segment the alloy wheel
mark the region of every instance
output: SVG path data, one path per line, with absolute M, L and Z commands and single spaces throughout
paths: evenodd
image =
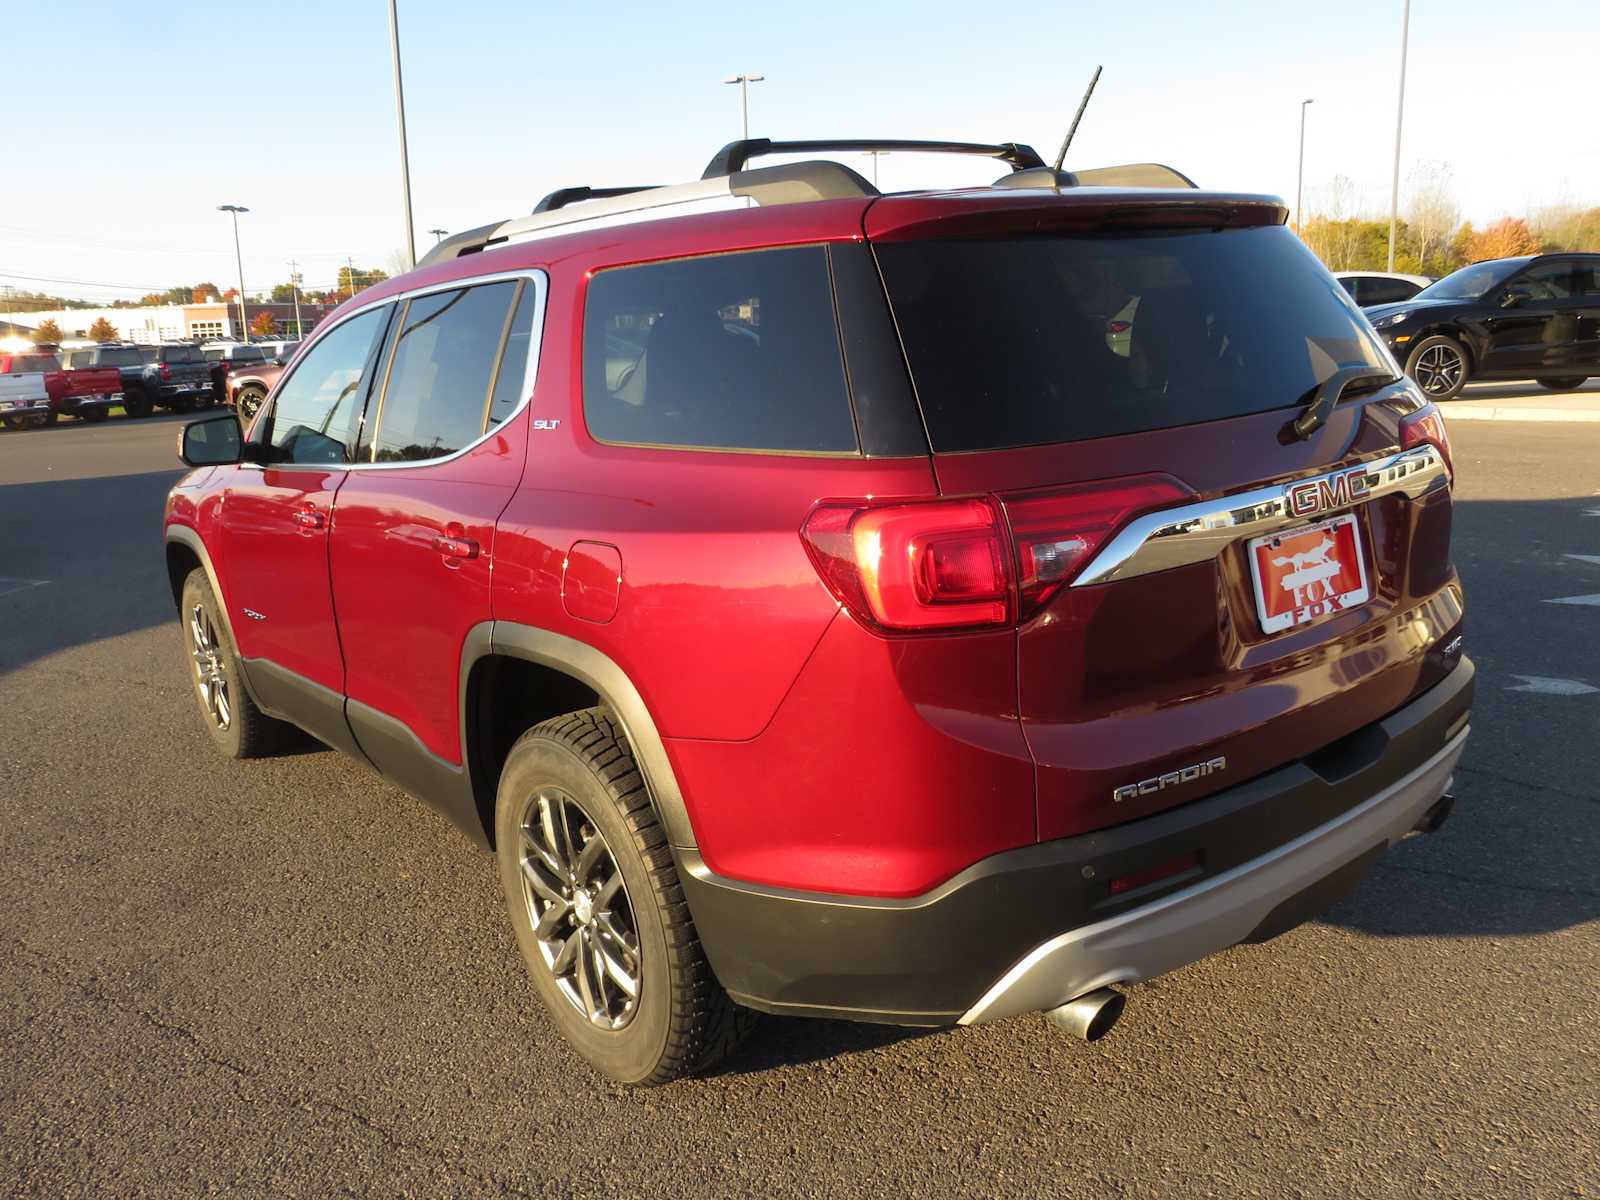
M 189 630 L 197 691 L 203 708 L 218 730 L 226 730 L 231 722 L 231 701 L 226 670 L 223 661 L 216 629 L 211 617 L 203 605 L 197 604 L 190 609 Z
M 601 832 L 573 797 L 558 789 L 546 787 L 526 803 L 519 823 L 521 870 L 524 896 L 542 959 L 564 997 L 595 1026 L 609 1031 L 626 1027 L 637 1011 L 642 983 L 642 965 L 636 924 L 624 880 Z
M 1425 393 L 1432 395 L 1446 394 L 1459 387 L 1465 367 L 1461 353 L 1448 345 L 1440 344 L 1428 348 L 1418 357 L 1414 371 L 1414 377 Z

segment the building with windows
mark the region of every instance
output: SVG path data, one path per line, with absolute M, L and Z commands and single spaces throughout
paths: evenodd
M 55 322 L 65 338 L 86 338 L 91 327 L 101 318 L 113 325 L 122 341 L 144 344 L 175 341 L 245 340 L 239 326 L 237 304 L 219 301 L 199 304 L 135 307 L 28 311 L 9 314 L 6 319 L 34 329 L 48 320 Z M 277 322 L 278 336 L 294 337 L 296 333 L 295 310 L 291 303 L 246 302 L 247 318 L 253 323 L 261 312 L 270 312 Z M 301 331 L 308 334 L 333 306 L 303 302 L 299 306 Z

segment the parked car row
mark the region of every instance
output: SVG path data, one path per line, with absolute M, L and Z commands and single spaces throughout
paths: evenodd
M 299 343 L 291 340 L 262 343 L 166 344 L 152 346 L 112 343 L 60 348 L 45 344 L 23 353 L 0 354 L 0 424 L 11 430 L 56 423 L 64 414 L 92 422 L 103 421 L 118 400 L 129 417 L 143 418 L 159 408 L 181 413 L 219 403 L 235 403 L 235 394 L 242 391 L 248 402 L 246 417 L 253 416 L 280 369 Z

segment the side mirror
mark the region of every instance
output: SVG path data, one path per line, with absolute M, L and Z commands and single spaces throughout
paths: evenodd
M 242 429 L 236 414 L 230 413 L 187 423 L 179 435 L 178 456 L 187 466 L 196 467 L 234 464 L 240 462 L 243 443 Z
M 1533 298 L 1531 290 L 1525 287 L 1513 285 L 1506 288 L 1501 297 L 1501 308 L 1513 308 Z

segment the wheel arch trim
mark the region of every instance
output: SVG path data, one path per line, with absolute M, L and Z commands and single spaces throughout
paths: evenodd
M 473 666 L 481 659 L 493 655 L 517 658 L 562 671 L 590 687 L 618 719 L 642 773 L 649 794 L 673 848 L 694 849 L 697 845 L 685 803 L 660 732 L 639 690 L 623 668 L 603 652 L 586 643 L 552 631 L 508 621 L 484 621 L 470 630 L 464 641 L 460 677 L 460 709 L 464 749 L 467 745 L 467 691 Z
M 261 707 L 259 698 L 245 665 L 245 660 L 234 632 L 227 600 L 211 557 L 201 535 L 190 526 L 170 522 L 165 528 L 164 546 L 180 545 L 194 554 L 204 571 L 217 602 L 220 617 L 239 663 L 241 679 L 251 700 Z M 174 605 L 181 613 L 181 582 L 174 589 Z

